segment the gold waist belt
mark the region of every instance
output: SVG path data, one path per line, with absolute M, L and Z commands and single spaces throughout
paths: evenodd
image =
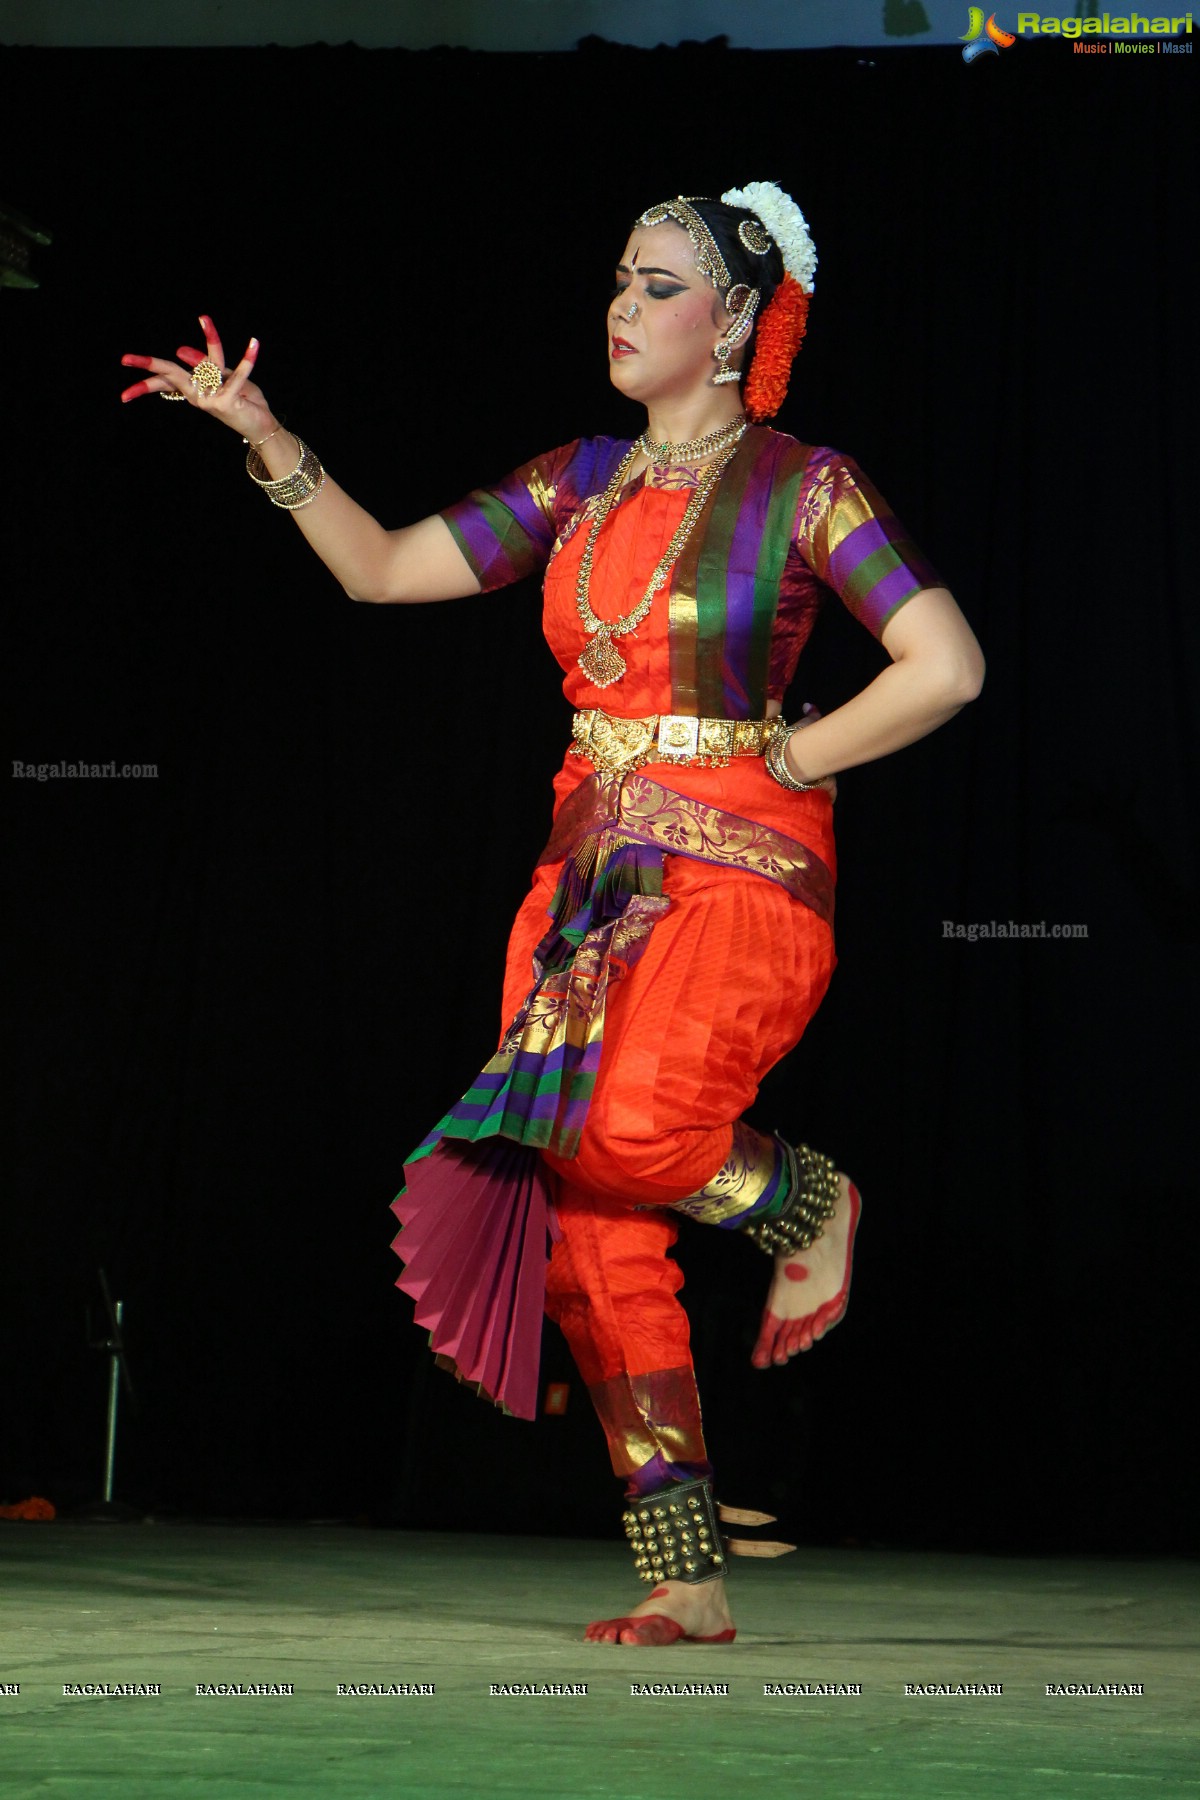
M 760 756 L 781 726 L 781 719 L 739 720 L 661 714 L 639 719 L 611 716 L 596 708 L 574 713 L 572 750 L 587 757 L 598 770 L 615 775 L 628 773 L 656 761 L 723 767 L 735 756 Z

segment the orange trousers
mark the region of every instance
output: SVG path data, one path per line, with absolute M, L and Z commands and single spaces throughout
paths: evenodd
M 557 1179 L 555 1204 L 562 1231 L 548 1269 L 546 1311 L 562 1329 L 601 1418 L 615 1469 L 633 1493 L 709 1470 L 690 1351 L 687 1315 L 677 1298 L 683 1275 L 669 1253 L 678 1235 L 678 1217 L 670 1209 L 704 1187 L 730 1158 L 736 1120 L 754 1103 L 762 1077 L 799 1039 L 827 990 L 835 962 L 832 927 L 773 882 L 749 873 L 667 855 L 662 889 L 671 903 L 634 968 L 608 992 L 601 1066 L 577 1154 L 570 1160 L 543 1153 Z M 529 990 L 532 952 L 542 936 L 559 869 L 540 868 L 510 936 L 505 983 L 504 1022 L 511 1020 Z

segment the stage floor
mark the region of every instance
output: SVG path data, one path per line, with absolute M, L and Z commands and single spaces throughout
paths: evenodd
M 1196 1717 L 1196 1569 L 1182 1562 L 1017 1559 L 805 1550 L 774 1564 L 739 1563 L 730 1582 L 739 1639 L 731 1646 L 644 1650 L 583 1644 L 581 1625 L 637 1598 L 623 1544 L 308 1527 L 57 1523 L 0 1525 L 0 1791 L 6 1800 L 62 1795 L 65 1800 L 269 1796 L 424 1799 L 428 1796 L 622 1796 L 624 1800 L 718 1800 L 805 1795 L 817 1800 L 1178 1799 L 1200 1794 Z M 159 1693 L 63 1693 L 86 1687 L 159 1686 Z M 630 1686 L 664 1684 L 701 1691 L 633 1694 Z M 587 1694 L 491 1690 L 585 1685 Z M 195 1692 L 240 1684 L 285 1692 Z M 337 1694 L 357 1685 L 422 1691 Z M 936 1692 L 972 1684 L 1002 1692 Z

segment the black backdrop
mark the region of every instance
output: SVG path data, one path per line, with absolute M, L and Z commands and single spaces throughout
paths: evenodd
M 822 257 L 809 339 L 780 425 L 858 456 L 956 591 L 990 658 L 985 696 L 940 735 L 841 784 L 840 972 L 809 1039 L 765 1087 L 758 1118 L 834 1151 L 866 1196 L 853 1304 L 845 1327 L 782 1374 L 747 1365 L 765 1266 L 749 1247 L 694 1230 L 681 1247 L 712 1446 L 731 1497 L 776 1506 L 800 1540 L 1007 1548 L 1169 1550 L 1187 1542 L 1180 1463 L 1196 1188 L 1185 1122 L 1195 920 L 1192 586 L 1184 583 L 1193 436 L 1184 259 L 1194 164 L 1184 122 L 1191 58 L 1089 57 L 1027 41 L 967 68 L 954 48 L 758 54 L 709 47 L 536 56 L 354 51 L 3 51 L 2 180 L 7 199 L 54 232 L 37 294 L 0 294 L 5 456 L 3 581 L 17 680 L 12 758 L 156 763 L 153 781 L 16 781 L 14 1172 L 5 1214 L 10 1426 L 0 1500 L 41 1491 L 69 1509 L 99 1490 L 105 1368 L 82 1331 L 101 1262 L 125 1303 L 140 1412 L 122 1426 L 117 1490 L 134 1505 L 219 1516 L 333 1517 L 568 1532 L 609 1531 L 616 1491 L 583 1393 L 534 1426 L 499 1418 L 432 1369 L 388 1250 L 402 1159 L 492 1050 L 505 925 L 543 836 L 567 719 L 531 587 L 445 608 L 355 607 L 245 478 L 235 439 L 153 399 L 118 407 L 122 350 L 172 351 L 211 310 L 234 353 L 258 334 L 262 386 L 345 486 L 388 523 L 404 523 L 567 437 L 635 423 L 606 383 L 602 320 L 611 265 L 633 213 L 663 195 L 774 176 L 802 199 Z M 835 605 L 822 620 L 792 698 L 836 705 L 878 667 L 878 649 Z M 943 920 L 1085 923 L 1086 941 L 950 941 Z M 451 1497 L 469 1471 L 493 1471 L 486 1512 Z M 547 1333 L 546 1377 L 570 1379 L 565 1347 Z

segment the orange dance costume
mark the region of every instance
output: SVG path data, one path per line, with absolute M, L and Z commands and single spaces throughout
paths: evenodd
M 503 993 L 504 1032 L 496 1057 L 407 1162 L 395 1249 L 407 1266 L 397 1285 L 414 1296 L 438 1359 L 513 1414 L 535 1416 L 541 1308 L 562 1327 L 605 1430 L 614 1469 L 633 1496 L 710 1476 L 677 1266 L 669 1256 L 682 1215 L 729 1230 L 770 1221 L 801 1177 L 794 1150 L 745 1123 L 764 1074 L 797 1043 L 825 994 L 834 966 L 832 801 L 824 789 L 791 793 L 769 775 L 761 751 L 768 700 L 782 700 L 822 600 L 831 589 L 876 636 L 907 598 L 940 580 L 863 473 L 840 453 L 757 426 L 747 430 L 642 623 L 618 641 L 625 673 L 600 688 L 579 661 L 590 641 L 576 598 L 580 563 L 603 492 L 629 443 L 579 439 L 465 499 L 443 515 L 485 592 L 544 568 L 544 627 L 576 716 L 576 737 L 555 780 L 554 830 L 511 931 Z M 696 470 L 656 464 L 621 490 L 595 538 L 589 597 L 600 621 L 614 622 L 637 604 L 698 486 Z

